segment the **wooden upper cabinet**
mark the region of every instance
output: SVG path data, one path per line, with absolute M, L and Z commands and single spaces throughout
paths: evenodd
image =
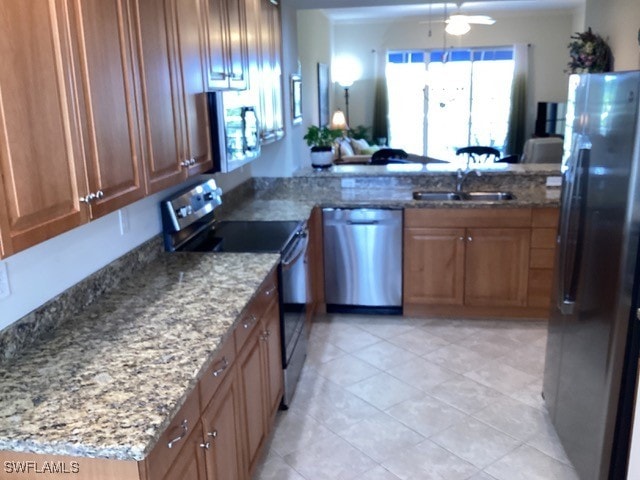
M 529 268 L 530 229 L 518 228 L 469 228 L 467 232 L 465 289 L 465 301 L 468 305 L 479 306 L 502 306 L 507 307 L 527 305 L 527 292 Z
M 180 164 L 187 159 L 181 159 L 183 150 L 181 117 L 182 113 L 179 99 L 180 87 L 178 79 L 179 69 L 176 61 L 174 19 L 173 0 L 135 0 L 134 5 L 135 27 L 137 31 L 137 37 L 141 79 L 141 111 L 145 134 L 145 153 L 147 184 L 149 193 L 157 192 L 185 180 L 187 164 Z
M 259 61 L 261 73 L 260 83 L 262 127 L 263 131 L 262 138 L 262 143 L 269 143 L 284 137 L 284 119 L 282 91 L 282 67 L 280 10 L 277 2 L 269 0 L 260 0 L 261 4 L 259 24 L 260 48 Z
M 78 94 L 83 130 L 89 191 L 98 196 L 91 203 L 91 214 L 94 219 L 142 198 L 145 193 L 141 146 L 135 102 L 135 88 L 134 71 L 136 67 L 133 57 L 128 0 L 76 0 L 72 3 L 77 22 L 76 41 L 80 63 L 79 74 L 83 94 Z
M 244 0 L 206 0 L 207 12 L 206 16 L 208 37 L 207 46 L 207 67 L 208 85 L 210 89 L 245 89 L 248 85 L 248 62 L 247 39 L 246 7 Z
M 182 157 L 190 160 L 189 175 L 200 173 L 211 169 L 213 165 L 209 132 L 209 124 L 207 107 L 205 66 L 206 24 L 204 18 L 206 10 L 205 0 L 176 0 L 177 30 L 177 38 L 181 70 L 180 76 L 182 88 L 184 139 Z
M 2 61 L 0 72 L 0 117 L 2 137 L 0 155 L 0 230 L 2 237 L 2 252 L 5 256 L 27 248 L 88 221 L 89 209 L 80 203 L 79 198 L 87 194 L 84 160 L 81 146 L 79 125 L 71 74 L 72 52 L 68 34 L 70 16 L 65 3 L 43 0 L 4 1 L 0 10 L 0 54 Z

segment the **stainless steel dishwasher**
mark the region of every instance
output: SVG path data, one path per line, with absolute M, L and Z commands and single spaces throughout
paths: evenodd
M 382 209 L 344 209 L 324 208 L 323 213 L 324 240 L 325 293 L 328 311 L 347 311 L 356 307 L 367 307 L 399 313 L 402 305 L 402 210 Z

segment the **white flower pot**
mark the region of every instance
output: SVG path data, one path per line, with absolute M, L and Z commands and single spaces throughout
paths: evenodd
M 312 167 L 317 168 L 326 168 L 330 167 L 333 163 L 333 152 L 331 147 L 315 147 L 311 149 L 310 155 Z M 322 148 L 322 150 L 319 149 Z

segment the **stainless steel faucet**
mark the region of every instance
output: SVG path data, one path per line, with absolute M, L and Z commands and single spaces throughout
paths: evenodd
M 462 188 L 464 183 L 469 175 L 473 173 L 479 177 L 482 175 L 481 172 L 475 169 L 467 169 L 463 171 L 460 167 L 457 171 L 457 178 L 455 190 L 457 192 L 462 192 Z

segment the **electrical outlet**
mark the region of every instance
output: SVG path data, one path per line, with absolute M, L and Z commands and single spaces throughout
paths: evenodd
M 120 234 L 123 235 L 129 233 L 130 229 L 129 215 L 127 209 L 123 208 L 118 211 L 119 224 L 120 230 Z
M 5 263 L 0 263 L 0 299 L 2 299 L 10 296 L 11 294 L 8 276 L 6 265 Z
M 549 187 L 560 187 L 562 184 L 562 177 L 558 176 L 548 176 L 546 180 L 546 186 Z

